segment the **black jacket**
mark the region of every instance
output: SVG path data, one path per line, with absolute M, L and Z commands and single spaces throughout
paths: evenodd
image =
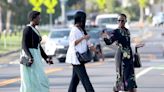
M 45 53 L 43 49 L 40 44 L 41 38 L 38 34 L 34 32 L 34 31 L 30 26 L 26 26 L 24 30 L 23 30 L 22 45 L 22 49 L 25 51 L 26 55 L 32 59 L 33 59 L 33 57 L 29 50 L 29 48 L 33 48 L 37 49 L 38 48 L 38 44 L 39 45 L 42 57 L 46 60 L 48 57 Z

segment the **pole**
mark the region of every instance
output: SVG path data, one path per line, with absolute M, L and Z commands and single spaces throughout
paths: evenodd
M 52 28 L 52 14 L 49 14 L 49 24 L 51 30 Z
M 62 20 L 63 24 L 66 24 L 66 19 L 65 16 L 66 18 L 65 11 L 65 5 L 66 1 L 65 0 L 61 0 L 61 4 L 62 14 Z
M 2 9 L 0 5 L 0 40 L 2 37 Z

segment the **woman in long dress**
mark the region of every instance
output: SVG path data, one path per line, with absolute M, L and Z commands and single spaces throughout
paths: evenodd
M 38 31 L 35 27 L 39 24 L 40 18 L 40 12 L 34 11 L 33 11 L 29 13 L 30 24 L 24 28 L 26 29 L 23 30 L 22 45 L 22 53 L 24 53 L 28 56 L 29 60 L 30 66 L 22 65 L 21 63 L 20 67 L 21 79 L 21 83 L 20 92 L 49 92 L 49 82 L 47 77 L 44 71 L 43 66 L 42 57 L 43 57 L 45 61 L 49 64 L 53 64 L 53 63 L 50 57 L 47 56 L 43 50 L 40 43 L 41 39 L 41 37 Z
M 136 84 L 134 68 L 133 61 L 133 56 L 131 47 L 130 34 L 129 30 L 126 28 L 125 27 L 126 19 L 126 15 L 124 14 L 120 14 L 118 18 L 118 21 L 119 27 L 113 31 L 114 32 L 109 35 L 105 32 L 103 34 L 104 40 L 107 45 L 111 45 L 113 42 L 117 42 L 116 43 L 118 47 L 116 54 L 116 71 L 117 77 L 115 78 L 117 78 L 114 88 L 114 92 L 125 91 L 132 92 L 136 92 L 137 85 Z

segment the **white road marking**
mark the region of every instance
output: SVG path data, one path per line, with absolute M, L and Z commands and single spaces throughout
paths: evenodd
M 149 67 L 140 72 L 136 75 L 136 79 L 138 79 L 140 77 L 153 69 L 153 67 Z

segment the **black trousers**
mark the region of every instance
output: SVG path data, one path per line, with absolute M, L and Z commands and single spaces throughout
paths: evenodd
M 95 92 L 92 85 L 90 81 L 87 73 L 85 68 L 84 64 L 80 64 L 82 65 L 73 65 L 73 72 L 71 81 L 68 92 L 76 92 L 77 88 L 77 84 L 78 86 L 80 79 L 84 87 L 86 92 Z

